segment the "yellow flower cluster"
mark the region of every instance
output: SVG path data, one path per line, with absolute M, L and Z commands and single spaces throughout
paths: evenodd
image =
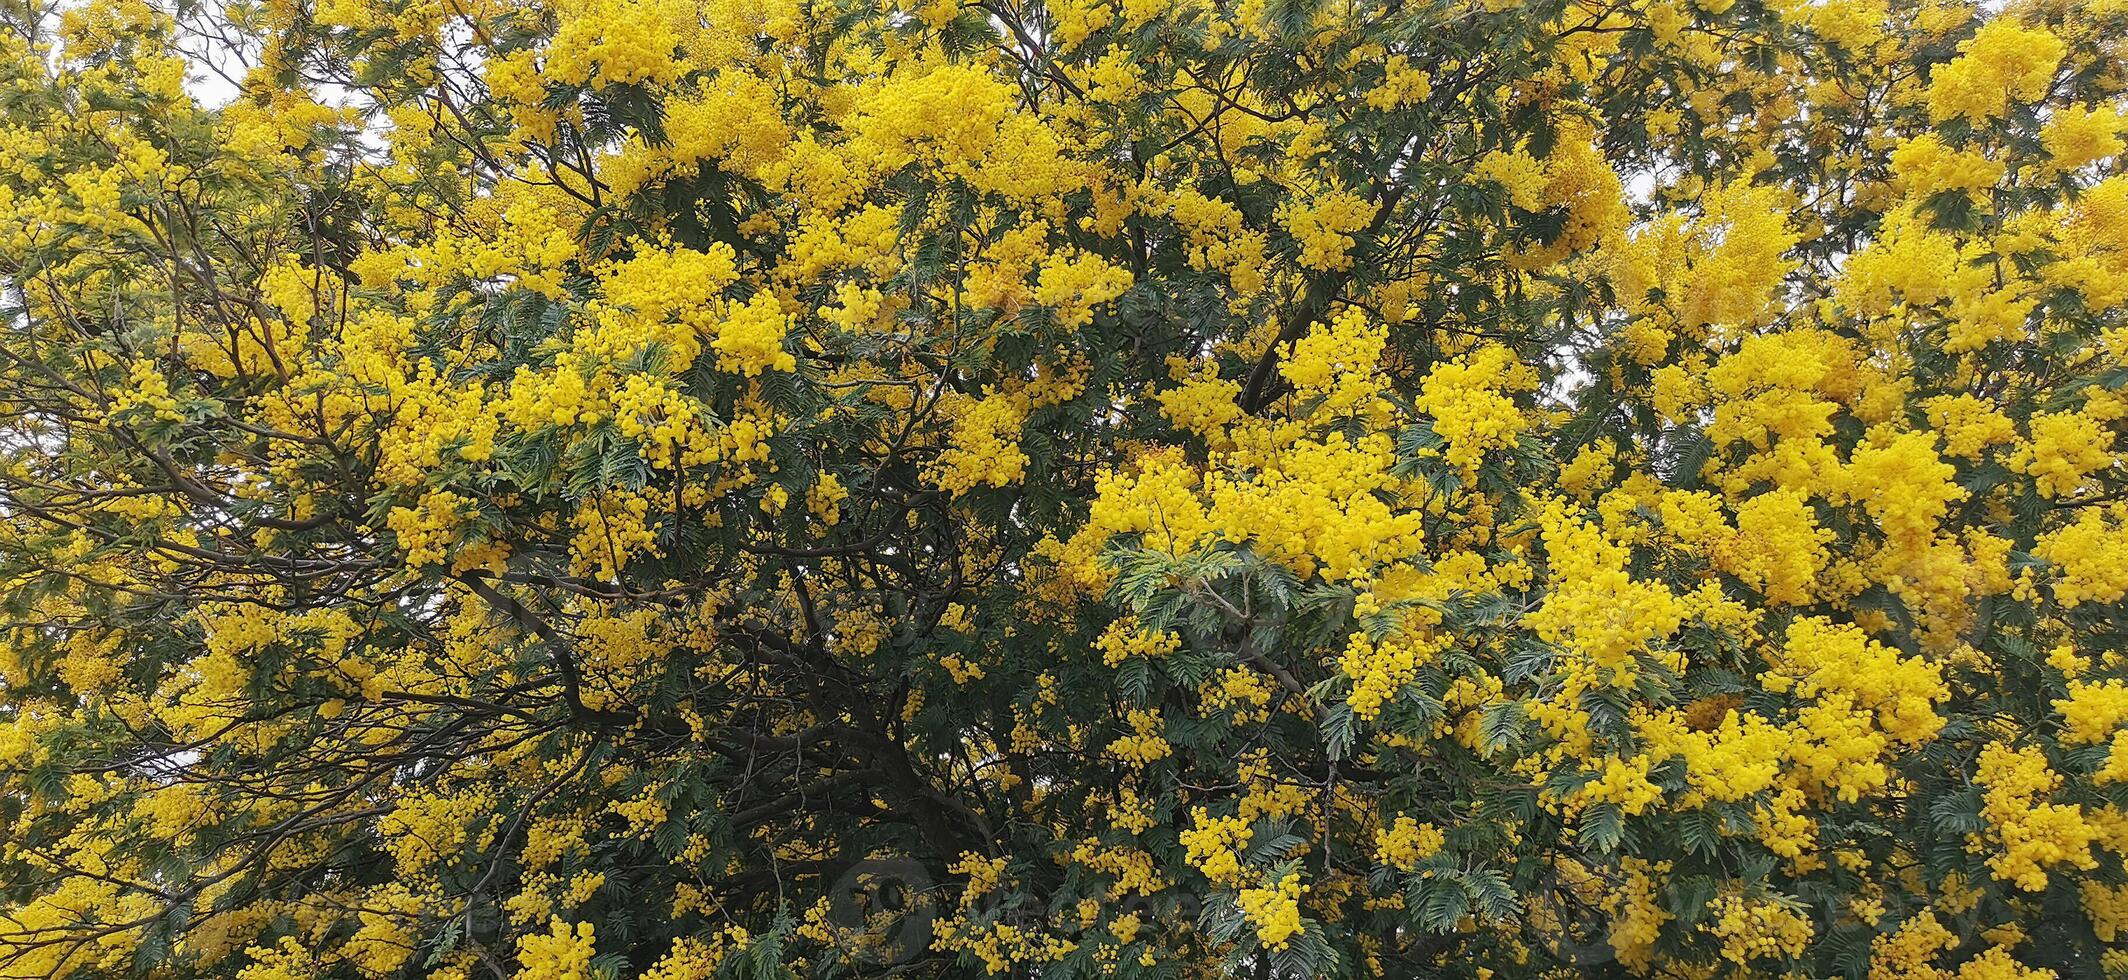
M 1205 481 L 1210 500 L 1207 516 L 1230 541 L 1253 541 L 1258 550 L 1304 575 L 1318 573 L 1332 581 L 1360 578 L 1379 566 L 1407 558 L 1419 551 L 1424 515 L 1394 506 L 1376 491 L 1400 490 L 1404 481 L 1391 474 L 1396 465 L 1393 443 L 1385 434 L 1371 433 L 1353 441 L 1338 433 L 1323 440 L 1303 439 L 1272 453 L 1252 479 L 1247 473 L 1213 474 Z M 1177 526 L 1189 527 L 1190 516 L 1184 511 Z
M 1610 539 L 1598 525 L 1584 520 L 1567 504 L 1553 500 L 1538 515 L 1553 586 L 1540 607 L 1522 619 L 1547 641 L 1568 650 L 1605 676 L 1597 678 L 1614 686 L 1627 686 L 1636 674 L 1633 659 L 1676 631 L 1684 620 L 1684 606 L 1670 590 L 1657 583 L 1636 580 L 1628 573 L 1628 550 Z
M 684 370 L 702 350 L 699 334 L 714 333 L 715 312 L 722 307 L 721 293 L 740 279 L 732 247 L 719 243 L 702 250 L 640 240 L 632 241 L 632 252 L 625 260 L 606 264 L 600 269 L 601 288 L 607 305 L 596 310 L 596 327 L 575 338 L 573 347 L 584 356 L 603 361 L 620 361 L 654 344 L 665 350 L 669 369 Z M 632 317 L 614 316 L 614 308 L 630 310 Z
M 1242 413 L 1237 401 L 1241 393 L 1241 385 L 1202 371 L 1192 374 L 1188 365 L 1180 365 L 1179 385 L 1162 390 L 1155 395 L 1164 416 L 1178 428 L 1210 438 L 1220 435 L 1227 426 L 1240 419 Z
M 1866 316 L 1889 313 L 1897 300 L 1913 306 L 1926 306 L 1940 301 L 1945 295 L 1945 287 L 1955 275 L 1958 258 L 1956 241 L 1949 236 L 1935 231 L 1911 209 L 1902 207 L 1887 215 L 1877 240 L 1853 256 L 1836 287 L 1836 295 L 1844 306 Z
M 1083 327 L 1092 322 L 1096 308 L 1108 303 L 1123 295 L 1133 283 L 1129 270 L 1111 264 L 1096 255 L 1064 253 L 1042 266 L 1033 296 L 1034 301 L 1052 309 L 1058 321 L 1067 327 Z
M 776 97 L 772 82 L 744 69 L 725 69 L 713 80 L 701 79 L 692 93 L 681 87 L 676 93 L 687 93 L 666 103 L 666 135 L 670 143 L 668 151 L 674 170 L 685 173 L 697 171 L 701 160 L 712 159 L 743 173 L 756 173 L 780 163 L 793 135 L 785 119 L 759 111 L 759 107 L 773 103 Z M 646 166 L 662 162 L 646 154 Z
M 108 415 L 116 417 L 140 408 L 153 418 L 168 421 L 182 420 L 178 400 L 172 396 L 168 378 L 151 359 L 137 358 L 128 366 L 127 385 L 115 392 L 110 402 Z
M 1531 423 L 1529 416 L 1515 403 L 1514 395 L 1535 387 L 1535 373 L 1511 351 L 1498 345 L 1488 344 L 1452 361 L 1436 365 L 1426 376 L 1413 406 L 1430 417 L 1435 433 L 1446 442 L 1445 458 L 1471 479 L 1485 453 L 1512 447 Z
M 393 507 L 387 516 L 387 526 L 395 534 L 408 566 L 418 568 L 442 563 L 458 545 L 456 529 L 464 517 L 463 509 L 472 501 L 449 491 L 432 491 L 422 496 L 415 507 Z
M 1412 106 L 1424 101 L 1431 93 L 1431 79 L 1428 73 L 1412 66 L 1408 55 L 1390 55 L 1384 63 L 1382 83 L 1367 91 L 1366 101 L 1372 108 L 1388 110 Z
M 1053 551 L 1082 585 L 1104 586 L 1110 573 L 1099 561 L 1099 552 L 1116 535 L 1140 535 L 1142 547 L 1176 556 L 1187 552 L 1213 529 L 1199 495 L 1200 473 L 1177 457 L 1165 454 L 1140 461 L 1137 473 L 1105 469 L 1095 476 L 1095 494 L 1084 529 Z
M 1390 827 L 1377 830 L 1375 836 L 1375 861 L 1405 871 L 1413 871 L 1419 862 L 1432 857 L 1440 851 L 1446 842 L 1445 834 L 1430 823 L 1422 823 L 1407 815 L 1398 815 Z
M 948 654 L 939 658 L 939 662 L 956 685 L 966 685 L 972 682 L 982 680 L 988 675 L 980 664 L 965 660 L 957 655 Z
M 825 525 L 832 526 L 839 523 L 841 515 L 840 503 L 849 498 L 849 492 L 834 474 L 824 473 L 808 489 L 805 497 L 806 509 Z
M 1225 715 L 1235 724 L 1259 723 L 1268 719 L 1272 690 L 1263 675 L 1246 667 L 1233 667 L 1221 671 L 1201 687 L 1201 710 L 1206 717 Z
M 573 929 L 561 918 L 553 918 L 547 934 L 533 934 L 522 940 L 517 958 L 520 964 L 515 980 L 589 980 L 592 976 L 590 964 L 595 951 L 595 929 L 591 922 L 578 923 Z
M 1604 906 L 1612 915 L 1608 940 L 1619 961 L 1637 974 L 1646 973 L 1651 964 L 1662 925 L 1676 917 L 1661 903 L 1660 885 L 1672 868 L 1672 863 L 1665 861 L 1652 862 L 1627 856 L 1619 864 L 1625 876 L 1624 887 L 1605 895 Z
M 1387 338 L 1387 325 L 1371 324 L 1363 311 L 1351 309 L 1326 322 L 1314 325 L 1305 336 L 1293 343 L 1279 363 L 1279 371 L 1303 398 L 1322 397 L 1324 409 L 1333 414 L 1343 414 L 1368 407 L 1385 383 L 1378 367 Z
M 2128 595 L 2128 562 L 2120 561 L 2121 554 L 2128 554 L 2128 504 L 2114 503 L 2103 507 L 2082 510 L 2073 521 L 2041 535 L 2032 553 L 2052 566 L 2056 574 L 2051 590 L 2057 603 L 2070 610 L 2087 602 L 2112 603 Z
M 1649 319 L 1629 332 L 1634 360 L 1647 365 L 1661 364 L 1677 327 L 1694 339 L 1709 325 L 1756 323 L 1770 306 L 1781 281 L 1795 266 L 1785 255 L 1800 239 L 1788 222 L 1789 196 L 1781 189 L 1737 183 L 1711 188 L 1698 203 L 1699 214 L 1667 213 L 1609 244 L 1603 253 L 1626 308 Z
M 1362 197 L 1344 190 L 1329 190 L 1307 199 L 1294 199 L 1280 206 L 1276 218 L 1300 247 L 1299 264 L 1306 268 L 1323 271 L 1348 269 L 1353 265 L 1351 250 L 1356 244 L 1354 235 L 1365 228 L 1375 213 L 1375 207 Z
M 1498 185 L 1505 190 L 1508 202 L 1525 211 L 1536 211 L 1542 209 L 1548 180 L 1543 163 L 1519 148 L 1514 150 L 1496 150 L 1488 153 L 1473 166 L 1471 174 L 1474 179 Z
M 2030 436 L 2010 456 L 2006 463 L 2015 471 L 2033 476 L 2040 493 L 2051 498 L 2073 496 L 2089 474 L 2112 465 L 2115 460 L 2110 450 L 2114 435 L 2099 421 L 2084 412 L 2036 413 L 2029 422 Z
M 1565 222 L 1555 237 L 1520 254 L 1507 256 L 1516 266 L 1533 269 L 1546 268 L 1601 242 L 1622 234 L 1632 218 L 1620 178 L 1596 144 L 1597 129 L 1585 118 L 1569 117 L 1557 121 L 1554 146 L 1544 161 L 1545 179 L 1542 197 L 1543 210 L 1565 209 Z
M 1956 483 L 1956 468 L 1942 461 L 1934 448 L 1935 435 L 1906 431 L 1886 440 L 1865 440 L 1853 451 L 1848 468 L 1851 492 L 1882 530 L 1892 551 L 1909 555 L 1920 552 L 1932 543 L 1950 504 L 1964 499 L 1968 493 Z
M 2002 179 L 2004 168 L 1975 149 L 1955 149 L 1946 145 L 1936 133 L 1922 133 L 1905 141 L 1893 151 L 1890 161 L 1895 189 L 1924 200 L 1947 191 L 1984 193 Z
M 1419 668 L 1432 660 L 1447 643 L 1445 636 L 1428 639 L 1392 635 L 1376 642 L 1364 632 L 1353 632 L 1340 659 L 1340 669 L 1353 683 L 1346 700 L 1354 713 L 1364 721 L 1374 721 L 1384 706 L 1415 678 Z
M 1300 916 L 1299 897 L 1310 889 L 1301 883 L 1299 872 L 1293 871 L 1267 886 L 1243 889 L 1238 893 L 1237 901 L 1246 918 L 1254 927 L 1263 946 L 1273 950 L 1285 950 L 1293 937 L 1306 931 Z
M 1934 707 L 1950 695 L 1939 665 L 1917 656 L 1900 657 L 1896 651 L 1867 636 L 1860 629 L 1818 617 L 1802 617 L 1790 623 L 1776 665 L 1760 678 L 1767 688 L 1821 701 L 1846 700 L 1854 708 L 1873 713 L 1874 726 L 1899 742 L 1914 746 L 1933 737 L 1945 723 Z
M 2073 170 L 2102 159 L 2120 155 L 2128 144 L 2124 144 L 2123 133 L 2128 131 L 2128 120 L 2124 120 L 2117 107 L 2105 106 L 2089 109 L 2078 106 L 2068 106 L 2057 110 L 2041 131 L 2041 139 L 2050 157 L 2050 166 L 2062 170 Z
M 1109 744 L 1108 754 L 1135 767 L 1142 767 L 1172 755 L 1172 746 L 1162 735 L 1162 720 L 1160 709 L 1133 709 L 1126 716 L 1132 732 L 1117 738 Z
M 2047 867 L 2063 864 L 2086 871 L 2098 866 L 2088 847 L 2100 832 L 2085 819 L 2080 806 L 2045 802 L 2061 784 L 2061 776 L 2050 768 L 2043 752 L 2031 747 L 2012 749 L 2000 743 L 1990 743 L 1980 754 L 1975 780 L 1984 790 L 1981 814 L 1989 824 L 1982 836 L 1996 846 L 1987 860 L 1997 879 L 2031 892 L 2043 891 L 2048 885 Z
M 1170 631 L 1145 629 L 1135 616 L 1127 616 L 1111 623 L 1096 640 L 1096 648 L 1101 651 L 1103 662 L 1110 667 L 1120 666 L 1127 659 L 1134 656 L 1156 659 L 1164 657 L 1180 648 L 1182 637 Z
M 1023 477 L 1029 458 L 1018 442 L 1030 405 L 1023 394 L 986 392 L 984 397 L 963 401 L 954 420 L 952 444 L 942 450 L 930 468 L 930 480 L 941 488 L 959 495 L 981 486 L 1002 487 L 1016 483 Z
M 622 435 L 637 441 L 645 458 L 658 469 L 697 465 L 710 459 L 714 454 L 701 420 L 697 405 L 663 381 L 642 375 L 632 375 L 612 395 L 614 423 Z
M 2015 424 L 1991 404 L 1971 394 L 1938 396 L 1921 402 L 1931 426 L 1941 434 L 1945 443 L 1945 451 L 1951 456 L 1977 460 L 1987 448 L 2011 442 L 2016 438 Z
M 1937 69 L 1929 81 L 1928 100 L 1930 118 L 1939 122 L 1961 117 L 1977 124 L 2003 115 L 2011 98 L 2029 102 L 2043 96 L 2067 50 L 2062 41 L 2044 29 L 2028 28 L 2007 17 L 1988 19 L 1971 39 L 1960 44 L 1958 57 Z
M 1265 231 L 1247 229 L 1243 213 L 1232 204 L 1185 186 L 1165 196 L 1165 202 L 1173 218 L 1187 235 L 1189 263 L 1193 269 L 1221 269 L 1227 274 L 1231 293 L 1230 306 L 1241 305 L 1264 288 L 1264 269 L 1269 237 Z
M 1243 877 L 1239 852 L 1249 844 L 1253 834 L 1248 822 L 1239 816 L 1213 817 L 1205 807 L 1197 807 L 1192 812 L 1193 826 L 1180 832 L 1179 839 L 1186 852 L 1186 860 L 1214 883 L 1231 887 L 1239 884 Z
M 735 952 L 749 945 L 753 939 L 748 930 L 738 925 L 728 925 L 711 933 L 705 938 L 683 937 L 674 940 L 670 950 L 641 975 L 640 980 L 703 980 L 715 976 L 722 963 Z
M 985 895 L 996 889 L 1002 880 L 1007 861 L 1004 857 L 987 857 L 971 852 L 963 852 L 959 860 L 947 866 L 950 873 L 963 876 L 967 879 L 962 892 L 961 904 L 964 909 L 972 906 Z
M 1583 785 L 1576 799 L 1583 804 L 1607 803 L 1616 806 L 1627 816 L 1638 816 L 1663 800 L 1663 790 L 1649 779 L 1651 760 L 1648 755 L 1637 755 L 1627 758 L 1612 756 L 1603 761 L 1598 778 Z
M 1958 980 L 2056 980 L 2058 975 L 2053 970 L 2027 968 L 2017 961 L 2007 949 L 1997 946 L 1986 950 L 1962 966 L 1957 973 Z
M 710 346 L 718 352 L 719 369 L 749 377 L 757 376 L 765 370 L 790 371 L 796 368 L 795 357 L 783 348 L 790 321 L 773 295 L 764 291 L 756 294 L 746 305 L 729 307 L 725 318 L 718 326 Z
M 959 917 L 940 922 L 936 927 L 932 948 L 947 951 L 966 951 L 980 958 L 988 975 L 1011 975 L 1019 964 L 1038 964 L 1054 962 L 1071 954 L 1077 946 L 1065 939 L 1007 923 L 995 922 L 981 929 L 968 929 Z
M 1073 863 L 1114 880 L 1108 890 L 1110 895 L 1119 896 L 1129 894 L 1152 895 L 1170 887 L 1171 883 L 1159 870 L 1151 854 L 1136 847 L 1102 847 L 1096 839 L 1090 838 L 1081 842 L 1070 855 Z
M 578 573 L 606 579 L 616 576 L 638 555 L 657 555 L 657 535 L 653 527 L 652 500 L 644 494 L 632 493 L 586 500 L 571 518 L 571 524 L 578 530 L 571 540 L 571 565 Z
M 2128 886 L 2110 886 L 2103 882 L 2087 879 L 2079 883 L 2078 892 L 2081 905 L 2086 916 L 2090 920 L 2096 939 L 2109 944 L 2128 931 Z
M 2070 680 L 2067 685 L 2068 697 L 2052 700 L 2052 705 L 2063 719 L 2063 743 L 2086 745 L 2109 741 L 2123 722 L 2128 720 L 2128 684 L 2117 679 L 2098 682 Z
M 1769 605 L 1801 605 L 1816 599 L 1820 574 L 1831 559 L 1826 546 L 1835 536 L 1829 529 L 1821 528 L 1805 494 L 1796 490 L 1778 489 L 1752 497 L 1736 506 L 1736 535 L 1715 548 L 1714 557 L 1719 567 L 1761 592 Z
M 1770 899 L 1748 899 L 1734 894 L 1718 898 L 1709 904 L 1710 920 L 1701 927 L 1721 939 L 1723 957 L 1739 966 L 1747 966 L 1752 960 L 1789 958 L 1801 955 L 1813 939 L 1815 931 L 1808 917 L 1789 903 Z
M 1934 961 L 1943 952 L 1957 947 L 1958 939 L 1938 921 L 1932 910 L 1924 910 L 1900 924 L 1897 930 L 1877 936 L 1872 941 L 1870 980 L 1906 980 L 1910 978 L 1927 978 L 1937 980 L 1947 975 L 1934 967 Z
M 1639 721 L 1637 728 L 1646 745 L 1647 756 L 1657 763 L 1676 756 L 1685 760 L 1687 782 L 1696 797 L 1736 803 L 1775 785 L 1791 747 L 1792 734 L 1754 712 L 1726 711 L 1718 724 L 1704 731 L 1690 727 L 1683 711 L 1667 709 Z M 1680 805 L 1690 806 L 1700 801 L 1689 795 Z

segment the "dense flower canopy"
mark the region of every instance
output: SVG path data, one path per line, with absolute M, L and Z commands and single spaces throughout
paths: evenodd
M 2128 974 L 2128 9 L 2118 0 L 444 0 L 2 1 L 0 63 L 0 977 L 442 978 L 1804 976 L 1986 980 Z

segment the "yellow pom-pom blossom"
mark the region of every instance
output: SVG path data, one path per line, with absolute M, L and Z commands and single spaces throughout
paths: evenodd
M 1375 859 L 1380 863 L 1406 871 L 1414 870 L 1419 862 L 1432 857 L 1441 850 L 1445 843 L 1445 834 L 1430 823 L 1422 823 L 1407 815 L 1399 815 L 1389 828 L 1376 831 L 1375 842 Z
M 1937 70 L 1929 82 L 1928 103 L 1931 118 L 1938 121 L 1962 117 L 1976 123 L 2003 114 L 2011 98 L 2027 102 L 2042 97 L 2067 50 L 2063 42 L 2046 30 L 2023 27 L 2010 19 L 1992 19 L 1959 47 L 1959 56 Z
M 2058 571 L 2051 588 L 2057 602 L 2070 609 L 2089 601 L 2113 603 L 2128 595 L 2128 564 L 2118 560 L 2123 548 L 2128 548 L 2128 505 L 2116 503 L 2103 508 L 2090 508 L 2079 513 L 2074 522 L 2043 534 L 2034 549 L 2034 555 L 2050 563 Z
M 1987 863 L 1997 878 L 2029 893 L 2046 889 L 2049 879 L 2048 868 L 2061 865 L 2086 870 L 2096 867 L 2097 860 L 2090 852 L 2090 845 L 2098 836 L 2098 830 L 2087 821 L 2080 806 L 2047 802 L 2063 782 L 2040 751 L 2032 748 L 2011 749 L 1998 743 L 1989 745 L 1981 754 L 1976 781 L 1984 790 L 1983 814 L 1990 826 L 1972 846 L 1988 853 Z
M 2123 137 L 2128 131 L 2128 120 L 2124 120 L 2118 109 L 2112 106 L 2089 108 L 2071 106 L 2063 108 L 2043 127 L 2041 136 L 2052 166 L 2064 170 L 2072 170 L 2102 159 L 2120 155 L 2128 146 Z
M 1444 457 L 1468 475 L 1472 475 L 1486 454 L 1513 447 L 1529 421 L 1513 396 L 1534 386 L 1534 374 L 1504 347 L 1485 346 L 1455 361 L 1438 365 L 1427 374 L 1415 406 L 1429 417 L 1435 431 L 1447 444 Z
M 518 957 L 521 967 L 515 976 L 529 980 L 588 980 L 592 975 L 590 963 L 595 951 L 595 929 L 590 922 L 578 923 L 573 928 L 557 917 L 551 922 L 549 934 L 529 936 L 522 942 Z
M 959 494 L 983 486 L 1002 487 L 1016 482 L 1022 477 L 1028 458 L 1017 444 L 1028 408 L 1027 400 L 1018 394 L 987 393 L 984 397 L 966 401 L 956 421 L 952 444 L 939 455 L 932 479 L 942 488 Z
M 1546 640 L 1570 650 L 1597 671 L 1596 678 L 1613 686 L 1628 686 L 1636 674 L 1636 657 L 1657 652 L 1652 645 L 1667 637 L 1681 625 L 1685 611 L 1675 595 L 1662 585 L 1634 579 L 1629 571 L 1627 550 L 1561 502 L 1548 503 L 1540 516 L 1543 544 L 1553 578 L 1560 586 L 1523 620 Z
M 2032 476 L 2042 494 L 2049 497 L 2072 496 L 2089 474 L 2115 463 L 2112 451 L 2113 435 L 2100 420 L 2079 412 L 2037 414 L 2031 419 L 2029 438 L 2010 456 L 2009 465 L 2018 471 Z
M 1375 210 L 1364 198 L 1348 192 L 1332 190 L 1306 201 L 1291 201 L 1281 207 L 1279 214 L 1281 223 L 1301 247 L 1300 265 L 1317 270 L 1334 270 L 1350 268 L 1354 260 L 1351 252 L 1356 243 L 1354 235 L 1366 227 Z
M 2128 975 L 2128 655 L 2128 321 L 2128 95 L 2121 0 L 1343 4 L 1192 0 L 561 0 L 540 4 L 324 0 L 183 11 L 137 0 L 0 4 L 0 975 L 54 977 L 698 979 L 720 974 L 976 976 L 1567 974 L 1635 975 L 1920 978 Z
M 1306 930 L 1301 920 L 1299 899 L 1309 888 L 1301 883 L 1299 872 L 1287 873 L 1275 882 L 1270 882 L 1261 887 L 1242 889 L 1238 894 L 1237 901 L 1243 913 L 1254 928 L 1262 945 L 1270 950 L 1285 950 L 1293 938 Z
M 1789 904 L 1770 899 L 1751 899 L 1732 895 L 1719 898 L 1709 905 L 1710 920 L 1702 927 L 1720 938 L 1722 957 L 1740 966 L 1762 959 L 1780 960 L 1801 954 L 1814 937 L 1814 929 L 1810 921 Z
M 1213 882 L 1229 885 L 1238 884 L 1241 879 L 1240 849 L 1247 846 L 1254 834 L 1247 822 L 1238 817 L 1213 817 L 1202 806 L 1193 810 L 1193 827 L 1180 831 L 1180 842 L 1186 850 L 1189 863 Z

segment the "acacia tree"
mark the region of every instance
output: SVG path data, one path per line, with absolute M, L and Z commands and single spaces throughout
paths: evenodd
M 2122 175 L 2128 12 L 2117 0 L 1886 3 L 1881 0 L 922 0 L 237 0 L 221 5 L 4 0 L 0 54 L 0 976 L 471 978 L 1732 975 L 2012 978 L 2128 972 L 2128 469 L 2128 175 Z

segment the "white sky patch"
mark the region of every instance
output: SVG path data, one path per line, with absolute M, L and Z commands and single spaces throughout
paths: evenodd
M 218 0 L 209 0 L 178 17 L 176 45 L 191 64 L 186 81 L 186 91 L 204 108 L 218 108 L 233 102 L 240 93 L 240 84 L 250 68 L 248 55 L 240 41 L 243 35 L 228 17 L 226 5 Z

